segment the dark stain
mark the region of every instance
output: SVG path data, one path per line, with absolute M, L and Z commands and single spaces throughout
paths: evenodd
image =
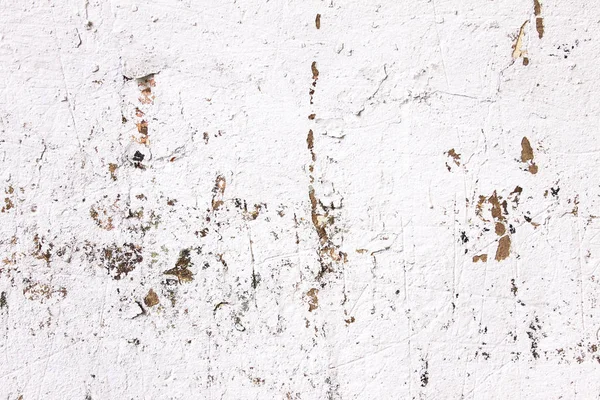
M 420 379 L 421 383 L 421 387 L 425 387 L 428 385 L 429 381 L 428 365 L 428 361 L 424 361 L 424 366 L 421 372 Z
M 116 171 L 118 167 L 118 165 L 113 163 L 109 163 L 109 170 L 112 180 L 115 181 L 117 180 Z
M 135 269 L 137 265 L 143 261 L 143 258 L 141 254 L 142 250 L 140 246 L 137 246 L 131 243 L 126 243 L 121 247 L 114 244 L 101 250 L 99 258 L 102 265 L 115 280 L 119 280 Z
M 1 292 L 0 295 L 0 309 L 4 308 L 8 309 L 8 306 L 6 296 L 6 292 Z
M 321 23 L 321 14 L 316 14 L 315 23 L 316 29 L 320 29 Z
M 538 359 L 540 356 L 538 349 L 540 337 L 544 335 L 541 332 L 541 325 L 539 320 L 536 315 L 533 320 L 529 326 L 529 331 L 526 332 L 528 336 L 531 341 L 531 347 L 530 351 L 535 359 Z
M 175 266 L 174 268 L 168 270 L 163 272 L 166 275 L 173 275 L 177 277 L 180 284 L 185 282 L 189 282 L 193 281 L 193 273 L 188 269 L 194 265 L 191 261 L 191 252 L 189 248 L 181 250 Z
M 133 161 L 138 162 L 140 162 L 144 160 L 145 156 L 141 152 L 137 151 L 134 153 L 133 160 Z

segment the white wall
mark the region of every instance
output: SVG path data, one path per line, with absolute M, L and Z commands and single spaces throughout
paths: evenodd
M 0 5 L 0 258 L 0 399 L 55 399 L 587 399 L 598 398 L 600 258 L 599 108 L 600 6 L 593 1 L 477 0 L 330 1 L 304 0 L 4 0 Z

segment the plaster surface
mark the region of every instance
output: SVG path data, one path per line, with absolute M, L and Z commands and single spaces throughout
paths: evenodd
M 2 0 L 0 8 L 0 398 L 12 400 L 55 399 L 591 399 L 600 397 L 600 251 L 599 116 L 600 3 L 591 1 L 481 0 L 342 1 L 292 0 Z

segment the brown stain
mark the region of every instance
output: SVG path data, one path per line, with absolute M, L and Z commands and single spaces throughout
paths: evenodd
M 536 17 L 536 31 L 537 29 L 539 39 L 543 38 L 544 32 L 544 24 L 543 19 L 541 16 L 541 5 L 539 1 L 538 0 L 534 0 L 534 13 Z
M 311 312 L 317 309 L 318 307 L 318 294 L 319 290 L 315 288 L 311 288 L 306 294 L 308 299 L 309 308 L 309 312 Z
M 543 38 L 544 32 L 544 27 L 543 18 L 539 17 L 537 18 L 536 19 L 536 31 L 537 29 L 539 39 Z
M 96 222 L 97 226 L 105 230 L 109 231 L 114 229 L 113 220 L 111 216 L 107 216 L 107 211 L 101 208 L 96 209 L 93 205 L 90 209 L 90 215 L 92 219 Z
M 154 75 L 149 75 L 148 77 L 142 78 L 138 81 L 138 86 L 142 88 L 141 91 L 142 97 L 139 98 L 139 101 L 143 104 L 153 104 L 155 97 L 152 93 L 152 89 L 151 88 L 156 86 L 156 83 L 154 79 Z
M 473 256 L 473 262 L 475 263 L 479 261 L 484 262 L 484 263 L 487 262 L 488 256 L 487 254 L 480 254 L 482 255 L 477 255 Z
M 256 220 L 260 214 L 260 213 L 264 206 L 266 209 L 266 205 L 262 204 L 255 204 L 254 206 L 254 210 L 250 211 L 249 212 L 246 208 L 243 213 L 246 220 Z
M 115 181 L 117 180 L 116 171 L 118 169 L 118 165 L 110 162 L 108 167 L 112 180 Z
M 14 208 L 14 204 L 10 198 L 6 197 L 4 201 L 5 201 L 5 205 L 3 207 L 1 211 L 4 212 L 6 212 L 13 208 Z
M 321 14 L 316 14 L 315 23 L 316 29 L 320 29 L 321 25 Z
M 51 252 L 54 246 L 52 243 L 46 245 L 45 239 L 37 234 L 35 234 L 33 240 L 35 247 L 31 255 L 37 259 L 44 260 L 49 266 L 50 260 L 52 255 Z M 47 249 L 44 251 L 43 249 Z
M 313 113 L 312 115 L 311 113 L 308 117 L 309 120 L 314 120 L 316 116 L 317 115 Z
M 498 246 L 496 253 L 495 258 L 496 261 L 500 261 L 504 260 L 509 257 L 510 253 L 511 241 L 510 237 L 507 235 L 499 239 Z
M 319 76 L 319 72 L 317 68 L 317 64 L 316 61 L 313 61 L 311 65 L 311 68 L 313 76 L 313 80 L 315 81 L 317 80 Z
M 499 236 L 503 236 L 505 233 L 506 232 L 506 228 L 504 224 L 500 222 L 497 222 L 495 225 L 495 233 Z
M 483 216 L 483 206 L 484 204 L 487 200 L 485 196 L 481 195 L 480 195 L 475 209 L 475 213 L 481 220 L 485 222 L 489 222 L 489 220 L 485 219 Z
M 539 1 L 538 0 L 534 0 L 534 12 L 535 16 L 537 16 L 541 15 L 541 5 Z
M 67 294 L 67 290 L 63 287 L 54 287 L 50 285 L 37 282 L 30 282 L 23 290 L 23 296 L 29 300 L 39 301 L 43 302 L 51 298 L 57 293 L 61 298 L 65 298 Z
M 446 153 L 452 158 L 453 158 L 454 162 L 457 166 L 460 166 L 460 162 L 461 154 L 456 153 L 455 149 L 453 148 Z
M 319 237 L 320 242 L 322 245 L 328 242 L 329 239 L 326 231 L 324 226 L 319 219 L 320 215 L 317 210 L 318 202 L 315 195 L 314 188 L 311 186 L 309 186 L 309 198 L 311 205 L 311 219 L 314 227 Z
M 529 59 L 528 57 L 524 57 L 523 60 L 523 65 L 525 66 L 529 65 Z
M 492 206 L 491 213 L 493 218 L 502 221 L 506 218 L 502 215 L 502 210 L 500 202 L 496 192 L 495 190 L 492 195 L 487 200 Z
M 177 277 L 180 284 L 185 282 L 189 282 L 193 281 L 193 273 L 188 269 L 193 265 L 191 261 L 190 252 L 189 248 L 181 250 L 175 267 L 163 272 L 166 275 L 173 275 Z
M 530 143 L 529 139 L 527 137 L 523 137 L 521 143 L 521 162 L 529 164 L 528 171 L 532 174 L 536 174 L 538 171 L 538 166 L 534 162 L 534 157 L 533 150 Z
M 521 143 L 522 150 L 521 151 L 521 161 L 523 162 L 527 162 L 531 160 L 533 160 L 534 156 L 533 155 L 533 150 L 531 146 L 530 142 L 527 137 L 523 137 Z
M 105 248 L 100 251 L 100 260 L 102 265 L 115 280 L 119 280 L 135 269 L 143 260 L 141 247 L 130 243 L 126 243 L 121 246 L 114 244 Z
M 224 204 L 222 198 L 224 194 L 226 187 L 226 179 L 222 175 L 218 175 L 215 181 L 215 185 L 213 189 L 213 193 L 212 206 L 213 210 L 217 210 L 220 206 Z
M 537 174 L 538 170 L 538 166 L 536 164 L 532 164 L 528 167 L 528 171 L 532 174 Z
M 309 130 L 306 141 L 307 141 L 307 145 L 309 150 L 311 154 L 311 157 L 313 162 L 316 161 L 316 155 L 314 151 L 314 134 L 312 130 Z
M 152 307 L 160 303 L 158 296 L 154 291 L 153 289 L 150 289 L 147 294 L 144 298 L 144 304 L 149 307 Z
M 345 319 L 345 323 L 348 325 L 355 322 L 355 317 L 351 316 L 353 317 L 348 318 L 350 319 Z

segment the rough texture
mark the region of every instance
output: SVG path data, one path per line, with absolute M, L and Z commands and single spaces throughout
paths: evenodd
M 591 1 L 493 0 L 334 1 L 50 0 L 2 0 L 0 7 L 0 193 L 0 399 L 525 399 L 598 398 L 600 263 L 599 111 L 600 4 Z

